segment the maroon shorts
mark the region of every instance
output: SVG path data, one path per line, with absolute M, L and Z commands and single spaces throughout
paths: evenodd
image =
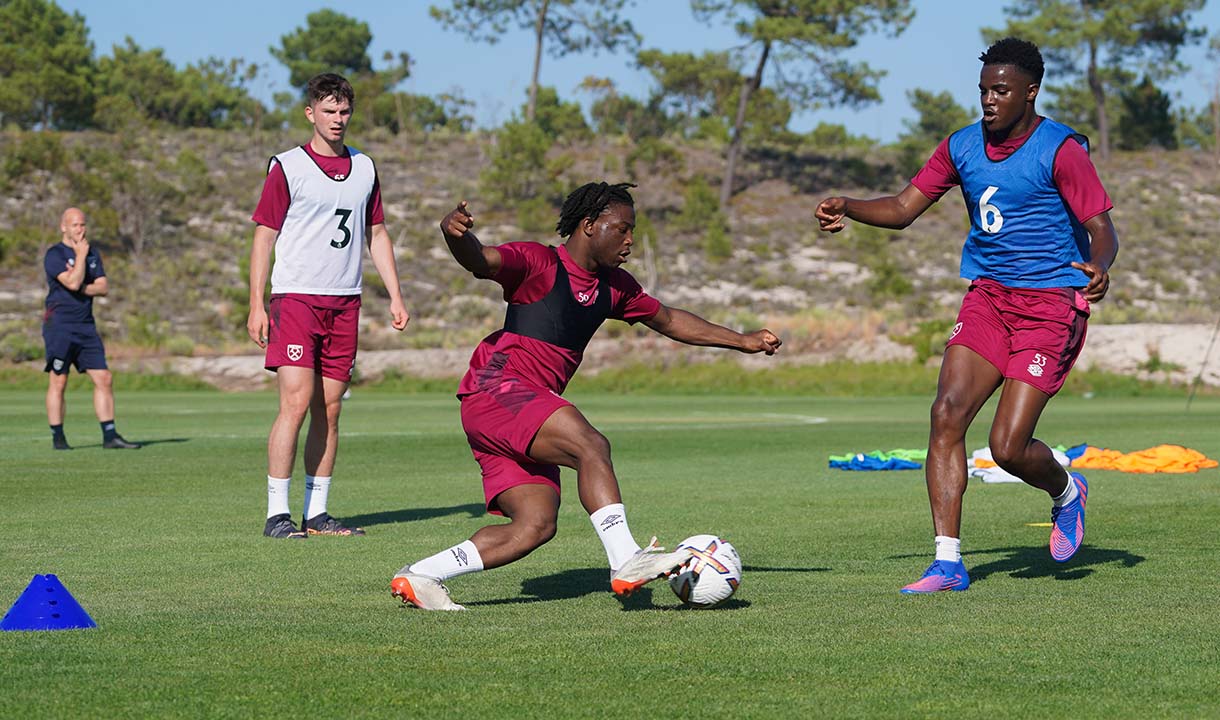
M 495 502 L 499 494 L 513 487 L 529 484 L 547 484 L 560 491 L 559 466 L 534 462 L 528 455 L 529 448 L 539 429 L 552 414 L 571 403 L 547 389 L 514 380 L 505 381 L 461 398 L 461 418 L 472 452 L 482 471 L 485 500 L 488 511 L 493 514 L 502 515 Z
M 947 345 L 962 345 L 978 353 L 996 368 L 1004 378 L 1019 380 L 1053 396 L 1062 387 L 1084 344 L 1090 306 L 1079 292 L 1071 288 L 1034 289 L 1008 287 L 987 278 L 973 281 L 964 299 Z
M 313 369 L 324 377 L 350 383 L 357 350 L 360 296 L 314 296 L 286 294 L 272 296 L 270 303 L 268 343 L 266 350 L 265 368 L 272 370 L 285 366 L 307 367 Z

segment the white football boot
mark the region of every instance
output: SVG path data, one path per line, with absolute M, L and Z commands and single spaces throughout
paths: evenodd
M 405 603 L 424 610 L 459 611 L 467 608 L 453 602 L 447 588 L 439 581 L 433 578 L 411 573 L 407 565 L 394 576 L 391 585 L 392 595 L 399 598 Z
M 689 547 L 666 553 L 662 547 L 657 546 L 657 540 L 654 535 L 648 546 L 637 551 L 619 568 L 611 573 L 611 585 L 614 592 L 621 597 L 627 596 L 647 583 L 666 576 L 677 570 L 693 556 Z

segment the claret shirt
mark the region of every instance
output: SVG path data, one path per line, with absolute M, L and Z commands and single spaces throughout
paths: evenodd
M 583 360 L 583 353 L 566 349 L 549 343 L 498 329 L 477 346 L 470 360 L 470 368 L 460 383 L 458 397 L 468 395 L 508 379 L 526 382 L 561 394 Z M 573 297 L 582 305 L 592 305 L 597 299 L 599 276 L 586 270 L 573 261 L 563 245 L 556 249 L 533 242 L 512 242 L 498 247 L 502 258 L 502 267 L 492 279 L 502 286 L 506 302 L 520 304 L 532 303 L 544 297 L 553 288 L 557 262 L 563 262 L 569 277 Z M 622 268 L 613 268 L 604 274 L 611 293 L 610 318 L 632 323 L 649 320 L 660 310 L 661 303 L 644 291 L 632 275 Z

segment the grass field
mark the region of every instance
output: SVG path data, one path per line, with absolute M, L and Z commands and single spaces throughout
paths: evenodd
M 966 497 L 963 550 L 974 583 L 967 593 L 905 598 L 896 589 L 919 576 L 930 559 L 931 527 L 921 472 L 851 473 L 827 470 L 827 454 L 926 445 L 927 398 L 822 399 L 813 397 L 575 395 L 573 399 L 611 440 L 633 531 L 640 541 L 655 532 L 665 544 L 704 531 L 734 542 L 745 562 L 744 583 L 730 606 L 710 611 L 683 610 L 665 585 L 657 583 L 624 604 L 609 594 L 604 555 L 577 501 L 570 472 L 557 539 L 516 565 L 457 579 L 449 587 L 467 613 L 427 613 L 400 608 L 387 589 L 398 567 L 464 539 L 484 523 L 477 469 L 465 445 L 452 396 L 359 390 L 345 408 L 339 465 L 330 505 L 333 513 L 369 530 L 365 538 L 280 542 L 263 539 L 265 440 L 276 402 L 271 394 L 120 392 L 120 431 L 150 445 L 137 452 L 103 451 L 85 390 L 69 395 L 69 453 L 52 452 L 39 391 L 0 391 L 0 601 L 6 609 L 36 573 L 56 573 L 99 625 L 90 631 L 0 633 L 0 714 L 9 717 L 418 717 L 431 718 L 588 717 L 1219 717 L 1220 617 L 1216 610 L 1220 573 L 1220 471 L 1151 477 L 1092 471 L 1087 540 L 1076 559 L 1060 567 L 1048 557 L 1047 498 L 1027 486 L 974 485 Z M 1182 399 L 1064 399 L 1053 402 L 1039 432 L 1046 441 L 1137 450 L 1167 441 L 1220 457 L 1220 398 L 1202 398 L 1184 415 Z M 971 450 L 985 443 L 987 424 L 981 421 L 971 435 Z M 298 473 L 292 505 L 299 512 L 303 483 Z

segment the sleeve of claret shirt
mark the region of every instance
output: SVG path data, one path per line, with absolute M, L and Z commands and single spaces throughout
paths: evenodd
M 1056 154 L 1053 169 L 1053 179 L 1061 195 L 1079 222 L 1083 223 L 1096 216 L 1113 208 L 1112 203 L 1085 148 L 1078 143 L 1069 139 L 1059 149 Z
M 291 199 L 286 177 L 281 166 L 278 161 L 273 161 L 266 177 L 257 207 L 251 219 L 256 223 L 277 230 L 281 229 L 286 216 Z
M 960 177 L 950 157 L 948 146 L 948 137 L 937 146 L 930 158 L 911 180 L 912 184 L 931 201 L 938 201 L 947 191 L 960 184 Z
M 611 318 L 623 320 L 631 324 L 651 319 L 659 310 L 661 306 L 660 301 L 646 293 L 631 274 L 620 268 L 615 270 L 610 279 L 612 298 Z
M 384 224 L 385 220 L 380 189 L 379 177 L 375 175 L 374 184 L 370 196 L 370 200 L 367 207 L 366 223 L 367 227 L 372 227 L 379 224 Z
M 526 248 L 532 243 L 509 242 L 497 247 L 501 255 L 501 266 L 497 272 L 491 279 L 500 284 L 503 289 L 503 295 L 506 302 L 511 302 L 519 289 L 528 277 L 534 272 L 531 265 L 531 258 Z

